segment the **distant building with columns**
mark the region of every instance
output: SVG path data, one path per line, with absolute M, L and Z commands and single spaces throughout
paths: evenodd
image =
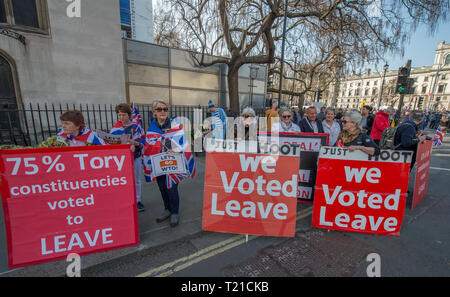
M 398 72 L 398 69 L 391 70 L 372 73 L 369 69 L 364 73 L 342 77 L 337 83 L 331 84 L 327 93 L 328 95 L 324 100 L 325 105 L 346 108 L 358 108 L 364 103 L 376 108 L 380 99 L 379 106 L 388 105 L 398 106 L 400 95 L 395 90 Z M 433 110 L 450 110 L 450 90 L 448 85 L 450 82 L 450 44 L 446 44 L 444 40 L 438 43 L 436 51 L 433 65 L 429 66 L 411 68 L 410 77 L 414 82 L 411 89 L 411 94 L 405 94 L 404 99 L 403 106 L 410 109 Z

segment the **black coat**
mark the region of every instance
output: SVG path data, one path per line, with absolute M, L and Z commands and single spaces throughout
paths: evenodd
M 307 116 L 300 121 L 300 125 L 301 132 L 308 133 L 314 133 L 314 132 L 307 118 Z M 316 119 L 316 123 L 318 128 L 318 133 L 324 133 L 322 122 Z

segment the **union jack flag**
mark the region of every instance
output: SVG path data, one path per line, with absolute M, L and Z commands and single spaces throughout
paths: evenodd
M 186 140 L 183 128 L 176 118 L 171 118 L 171 129 L 164 133 L 161 130 L 156 123 L 156 121 L 152 121 L 147 131 L 146 138 L 146 142 L 143 159 L 144 167 L 144 175 L 147 182 L 155 181 L 156 177 L 152 171 L 151 159 L 151 155 L 158 154 L 163 151 L 163 146 L 166 141 L 170 141 L 172 149 L 182 152 L 183 158 L 186 165 L 187 174 L 168 174 L 165 176 L 166 180 L 166 186 L 170 189 L 173 185 L 178 183 L 189 175 L 193 179 L 196 173 L 196 168 L 194 159 L 189 144 Z
M 139 126 L 142 131 L 142 134 L 146 134 L 144 132 L 143 125 L 144 127 L 143 123 L 142 118 L 137 108 L 136 108 L 134 103 L 133 102 L 131 106 L 132 110 L 132 116 L 131 121 Z
M 443 139 L 443 134 L 439 126 L 438 129 L 437 129 L 433 139 L 433 146 L 437 147 L 438 146 L 442 145 Z
M 99 138 L 95 132 L 86 127 L 84 127 L 80 132 L 78 136 L 74 137 L 71 135 L 67 134 L 66 135 L 62 129 L 58 131 L 57 135 L 65 138 L 69 140 L 71 144 L 75 146 L 79 145 L 83 145 L 86 143 L 97 145 L 105 145 L 105 143 L 103 139 Z
M 143 127 L 142 119 L 137 108 L 135 107 L 133 102 L 132 107 L 131 119 L 130 119 L 132 124 L 131 128 L 132 132 L 132 139 L 145 145 L 145 133 Z M 111 134 L 116 135 L 121 135 L 125 133 L 126 133 L 126 131 L 121 121 L 118 121 L 112 128 L 110 131 Z

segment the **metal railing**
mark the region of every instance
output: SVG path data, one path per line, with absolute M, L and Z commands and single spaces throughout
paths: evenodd
M 87 127 L 93 130 L 101 129 L 108 132 L 117 121 L 117 117 L 115 111 L 115 105 L 111 104 L 63 104 L 31 103 L 16 109 L 4 109 L 0 110 L 0 144 L 10 144 L 26 146 L 33 146 L 56 134 L 61 126 L 59 117 L 68 110 L 75 109 L 79 110 L 83 113 Z M 208 108 L 205 106 L 169 106 L 169 116 L 186 117 L 193 123 L 194 113 L 194 109 L 201 109 L 204 120 L 208 115 Z M 147 129 L 151 118 L 151 105 L 143 104 L 135 104 L 141 115 L 145 129 Z

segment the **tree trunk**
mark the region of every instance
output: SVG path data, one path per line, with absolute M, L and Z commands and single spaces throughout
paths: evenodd
M 231 67 L 229 66 L 227 77 L 228 87 L 229 99 L 230 105 L 230 109 L 237 114 L 241 113 L 240 112 L 239 95 L 238 76 L 238 72 L 239 68 L 237 67 Z

